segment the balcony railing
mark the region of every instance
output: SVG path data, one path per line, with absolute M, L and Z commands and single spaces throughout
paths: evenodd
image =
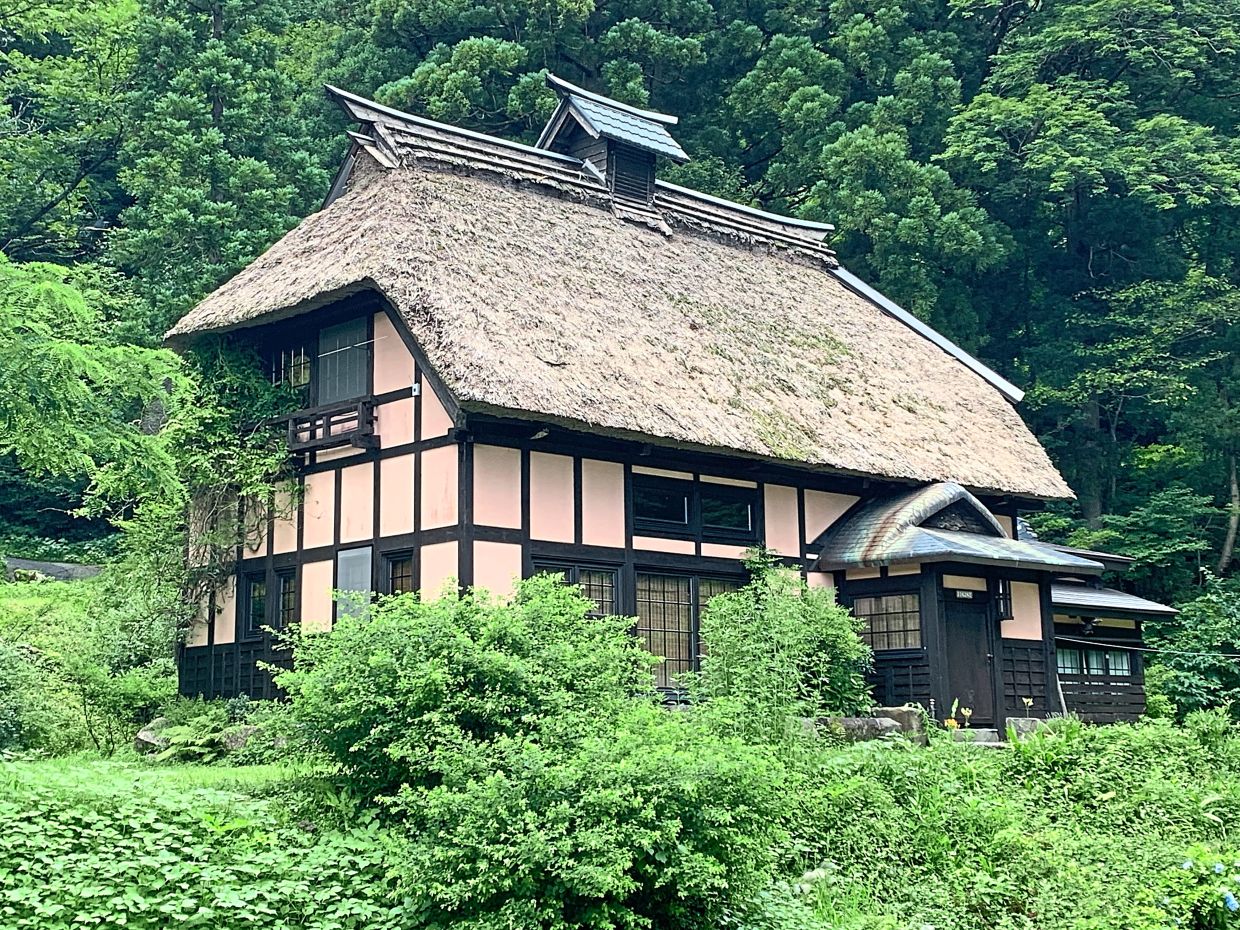
M 375 448 L 378 444 L 378 438 L 375 434 L 374 401 L 368 398 L 362 400 L 323 406 L 300 411 L 287 418 L 287 441 L 290 451 L 297 453 L 343 446 L 353 446 L 359 448 Z

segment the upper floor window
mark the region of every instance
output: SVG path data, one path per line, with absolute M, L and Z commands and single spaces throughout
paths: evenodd
M 633 475 L 632 491 L 635 529 L 640 532 L 662 535 L 679 535 L 723 542 L 757 542 L 757 488 L 699 482 L 638 473 Z
M 276 385 L 285 385 L 293 389 L 307 406 L 319 406 L 363 397 L 369 393 L 371 381 L 371 343 L 368 316 L 361 316 L 321 328 L 315 336 L 282 343 L 270 353 L 268 361 L 271 382 Z
M 363 396 L 368 392 L 370 360 L 370 342 L 368 338 L 368 324 L 366 318 L 358 318 L 323 328 L 319 335 L 317 403 L 321 405 Z

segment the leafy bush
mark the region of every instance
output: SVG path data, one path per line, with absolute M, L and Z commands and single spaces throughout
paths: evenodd
M 865 674 L 872 661 L 871 651 L 859 636 L 860 623 L 849 611 L 836 603 L 833 590 L 808 587 L 798 574 L 775 567 L 769 557 L 759 552 L 748 564 L 754 579 L 740 591 L 716 596 L 708 603 L 701 620 L 701 636 L 704 646 L 700 674 L 691 678 L 690 688 L 697 699 L 709 703 L 714 714 L 728 716 L 732 725 L 753 738 L 769 738 L 800 717 L 813 717 L 831 713 L 854 713 L 872 704 Z
M 1146 621 L 1145 628 L 1148 644 L 1162 651 L 1157 655 L 1157 664 L 1150 668 L 1159 701 L 1165 702 L 1182 715 L 1198 709 L 1227 706 L 1240 714 L 1240 664 L 1228 655 L 1240 654 L 1240 584 L 1207 575 L 1204 593 L 1183 605 L 1177 617 Z
M 295 644 L 296 668 L 278 676 L 290 696 L 298 720 L 359 791 L 370 796 L 391 793 L 404 784 L 435 785 L 456 756 L 502 737 L 534 732 L 552 720 L 564 730 L 567 722 L 584 717 L 616 717 L 636 693 L 650 690 L 650 659 L 628 632 L 629 620 L 587 616 L 593 605 L 576 590 L 545 576 L 523 581 L 511 602 L 494 602 L 482 593 L 423 602 L 412 594 L 381 599 L 364 617 L 343 617 L 329 634 L 304 636 Z

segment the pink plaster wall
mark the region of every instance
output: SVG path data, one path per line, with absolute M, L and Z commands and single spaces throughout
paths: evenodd
M 805 490 L 805 539 L 811 544 L 850 507 L 860 498 L 854 496 L 814 490 Z
M 702 543 L 701 554 L 704 557 L 723 558 L 737 560 L 741 560 L 745 557 L 746 547 L 733 546 L 711 543 Z
M 216 612 L 214 618 L 214 643 L 219 644 L 231 643 L 235 641 L 237 615 L 236 579 L 230 579 L 216 592 Z
M 374 343 L 373 350 L 374 372 L 374 392 L 380 394 L 409 387 L 413 384 L 414 361 L 386 312 L 380 311 L 374 315 Z
M 455 445 L 427 450 L 422 453 L 422 471 L 421 528 L 427 529 L 457 524 L 458 517 L 458 452 Z
M 273 552 L 277 554 L 292 552 L 297 548 L 298 509 L 293 500 L 293 491 L 289 489 L 277 491 L 274 500 L 274 517 Z
M 943 576 L 942 584 L 944 588 L 970 590 L 984 592 L 988 590 L 988 584 L 985 578 L 969 576 L 949 575 Z
M 846 580 L 861 580 L 879 578 L 881 574 L 880 568 L 860 567 L 847 569 L 845 575 Z
M 210 602 L 209 597 L 204 596 L 197 604 L 195 613 L 185 641 L 187 646 L 199 646 L 206 645 L 208 641 L 209 626 L 211 621 L 210 615 Z
M 664 538 L 639 536 L 634 535 L 633 540 L 634 549 L 658 552 L 684 554 L 691 555 L 695 554 L 695 543 L 690 540 L 668 539 Z
M 362 455 L 364 450 L 350 446 L 344 446 L 315 452 L 315 461 L 318 463 L 341 461 L 347 459 L 357 457 Z
M 832 573 L 820 572 L 807 572 L 807 585 L 812 588 L 834 588 L 834 579 Z
M 705 475 L 699 476 L 701 482 L 711 484 L 717 484 L 730 486 L 756 488 L 757 483 L 753 481 Z
M 485 541 L 475 541 L 474 546 L 474 587 L 505 598 L 513 593 L 514 582 L 522 576 L 522 547 L 518 544 L 514 544 Z
M 776 485 L 765 485 L 765 542 L 769 548 L 782 555 L 800 557 L 800 537 L 799 533 L 797 492 L 795 488 Z
M 323 632 L 331 629 L 333 612 L 332 592 L 334 564 L 332 560 L 305 563 L 301 567 L 301 621 L 302 629 L 307 632 Z
M 1043 638 L 1040 594 L 1038 585 L 1034 583 L 1022 582 L 1011 583 L 1012 593 L 1013 618 L 1002 622 L 1001 629 L 1003 638 L 1027 640 L 1039 640 Z
M 668 478 L 686 480 L 692 480 L 694 474 L 687 472 L 675 471 L 646 466 L 636 465 L 632 468 L 633 474 L 644 474 Z
M 458 544 L 455 540 L 421 547 L 420 562 L 421 573 L 419 587 L 423 597 L 428 600 L 437 599 L 442 593 L 447 582 L 458 577 Z
M 1010 516 L 1004 515 L 993 515 L 1002 528 L 1006 536 L 1013 539 L 1014 535 L 1013 527 L 1014 521 Z
M 347 467 L 341 470 L 341 521 L 340 536 L 341 542 L 353 542 L 372 538 L 374 534 L 374 466 L 372 462 Z
M 381 536 L 390 536 L 414 532 L 413 496 L 415 476 L 415 456 L 410 454 L 381 460 L 379 464 L 380 470 L 380 521 L 379 532 Z
M 261 502 L 251 499 L 246 502 L 243 508 L 244 554 L 247 558 L 267 555 L 267 509 Z
M 520 529 L 521 525 L 521 450 L 494 446 L 474 445 L 474 522 L 478 525 Z
M 389 448 L 414 442 L 414 410 L 415 398 L 410 397 L 380 405 L 376 409 L 376 430 L 382 448 Z
M 531 537 L 538 539 L 572 543 L 574 539 L 574 491 L 573 459 L 567 456 L 533 452 L 530 456 Z
M 582 459 L 582 499 L 583 505 L 582 526 L 583 544 L 623 548 L 625 543 L 624 500 L 624 472 L 622 464 L 596 460 Z
M 452 419 L 428 382 L 424 379 L 422 383 L 421 393 L 419 399 L 422 405 L 422 432 L 421 439 L 426 439 L 447 434 L 454 426 Z
M 920 563 L 904 563 L 906 564 L 891 565 L 888 570 L 888 575 L 892 576 L 915 575 L 920 573 Z
M 306 476 L 303 507 L 305 524 L 303 538 L 303 544 L 305 549 L 334 544 L 334 517 L 335 471 L 314 472 Z

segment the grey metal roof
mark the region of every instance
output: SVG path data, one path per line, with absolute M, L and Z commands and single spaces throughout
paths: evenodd
M 567 97 L 570 108 L 591 135 L 600 136 L 624 143 L 681 162 L 687 162 L 689 157 L 675 140 L 660 123 L 625 110 L 573 94 Z
M 813 570 L 830 571 L 851 567 L 873 567 L 905 562 L 932 562 L 953 561 L 1078 574 L 1100 575 L 1104 567 L 1097 562 L 1065 553 L 1042 544 L 1004 537 L 1002 528 L 980 501 L 961 486 L 951 482 L 941 482 L 888 497 L 875 499 L 861 504 L 825 531 L 812 546 L 821 553 Z M 962 531 L 959 519 L 944 524 L 938 515 L 951 512 L 952 507 L 962 507 L 978 531 Z M 937 522 L 941 526 L 925 526 L 926 522 Z
M 1113 611 L 1124 615 L 1137 614 L 1156 616 L 1175 616 L 1179 611 L 1168 606 L 1117 590 L 1108 588 L 1095 588 L 1088 585 L 1062 582 L 1052 584 L 1051 589 L 1052 602 L 1055 607 L 1082 611 L 1095 616 L 1104 616 Z

